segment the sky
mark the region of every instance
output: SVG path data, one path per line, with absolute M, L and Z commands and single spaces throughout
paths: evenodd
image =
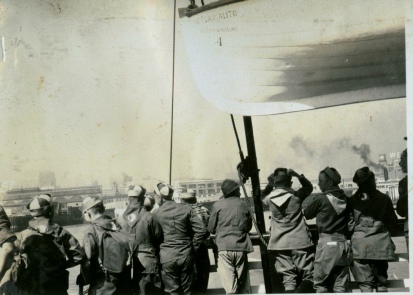
M 62 187 L 88 185 L 95 181 L 106 187 L 114 180 L 120 180 L 123 174 L 132 176 L 135 183 L 150 187 L 158 181 L 169 181 L 171 130 L 173 49 L 173 0 L 109 1 L 56 1 L 17 1 L 5 0 L 0 3 L 0 22 L 3 54 L 0 63 L 0 182 L 17 187 L 38 186 L 39 171 L 53 171 L 56 175 L 57 185 Z M 278 166 L 292 168 L 312 179 L 327 165 L 335 167 L 345 176 L 351 176 L 357 168 L 364 166 L 360 156 L 352 151 L 352 146 L 369 145 L 373 162 L 378 160 L 378 154 L 402 151 L 406 146 L 406 99 L 403 98 L 274 116 L 252 117 L 260 175 L 262 182 Z M 172 180 L 202 178 L 222 179 L 236 176 L 235 168 L 240 158 L 229 114 L 218 110 L 204 99 L 192 77 L 182 34 L 178 25 L 176 34 L 173 113 Z M 242 117 L 234 116 L 245 155 L 247 155 Z M 187 1 L 177 0 L 178 7 L 186 7 Z

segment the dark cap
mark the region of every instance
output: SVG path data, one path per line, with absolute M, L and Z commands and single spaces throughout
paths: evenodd
M 353 182 L 359 185 L 363 184 L 365 181 L 371 177 L 371 175 L 375 175 L 374 174 L 367 166 L 362 168 L 361 168 L 356 171 L 354 176 L 353 178 Z
M 225 179 L 221 186 L 221 190 L 224 196 L 224 197 L 228 195 L 234 191 L 240 186 L 239 182 L 238 182 L 234 180 L 229 179 Z
M 182 199 L 191 199 L 196 197 L 196 192 L 194 190 L 190 189 L 185 193 L 181 194 L 180 197 Z
M 288 172 L 287 168 L 278 168 L 274 170 L 274 173 L 269 176 L 269 180 L 270 178 L 272 182 L 277 183 L 287 181 L 291 181 L 291 177 L 288 173 Z
M 341 176 L 337 170 L 335 168 L 331 167 L 326 167 L 322 172 L 326 173 L 328 177 L 332 180 L 335 185 L 338 185 L 341 181 Z

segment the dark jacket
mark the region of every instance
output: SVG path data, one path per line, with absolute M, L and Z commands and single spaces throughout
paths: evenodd
M 162 237 L 162 230 L 159 224 L 152 215 L 151 213 L 146 210 L 144 206 L 137 206 L 133 211 L 123 216 L 126 223 L 126 230 L 130 233 L 135 235 L 138 246 L 138 251 L 137 255 L 139 260 L 138 265 L 134 265 L 134 267 L 140 268 L 142 273 L 159 273 L 159 263 L 157 254 Z
M 4 242 L 9 242 L 13 243 L 16 239 L 16 235 L 10 230 L 11 224 L 9 219 L 3 207 L 1 205 L 0 208 L 0 246 L 2 246 Z
M 402 217 L 406 217 L 407 220 L 408 216 L 408 181 L 407 174 L 404 178 L 399 181 L 398 191 L 399 195 L 399 198 L 397 202 L 396 208 L 396 212 Z
M 212 234 L 216 234 L 216 242 L 219 251 L 228 250 L 232 251 L 253 252 L 252 244 L 248 233 L 252 227 L 252 219 L 246 203 L 238 197 L 232 196 L 219 200 L 213 205 L 208 226 L 208 231 Z
M 268 245 L 268 250 L 288 250 L 305 248 L 313 245 L 306 222 L 303 216 L 301 206 L 303 201 L 311 194 L 313 187 L 310 181 L 303 176 L 300 176 L 299 180 L 302 186 L 298 191 L 288 188 L 276 189 L 269 194 L 263 201 L 266 205 L 268 205 L 272 213 L 271 220 L 271 233 Z
M 120 274 L 109 274 L 105 276 L 104 272 L 99 264 L 99 239 L 97 235 L 101 233 L 102 230 L 113 231 L 120 231 L 121 227 L 117 221 L 108 216 L 104 215 L 91 222 L 90 226 L 86 229 L 83 241 L 83 245 L 87 258 L 87 263 L 83 264 L 81 270 L 87 284 L 91 283 L 88 294 L 96 295 L 101 294 L 132 294 L 131 287 L 130 269 Z
M 344 235 L 348 238 L 350 238 L 351 232 L 354 226 L 353 214 L 351 206 L 347 197 L 343 190 L 339 189 L 336 185 L 328 189 L 323 193 L 316 195 L 313 200 L 304 211 L 304 216 L 308 219 L 317 218 L 316 220 L 317 228 L 319 233 L 332 234 L 338 233 Z
M 401 217 L 405 217 L 404 229 L 406 237 L 408 237 L 408 180 L 407 175 L 402 179 L 400 180 L 398 190 L 399 194 L 399 198 L 397 202 L 396 209 L 397 215 L 398 213 Z
M 15 235 L 20 242 L 20 251 L 27 254 L 28 258 L 28 271 L 30 280 L 28 280 L 23 289 L 27 290 L 29 294 L 67 294 L 69 273 L 66 269 L 81 263 L 86 259 L 85 254 L 83 250 L 75 237 L 66 230 L 57 224 L 53 224 L 51 218 L 41 217 L 29 221 L 29 228 Z
M 368 193 L 368 199 L 362 200 L 362 193 L 358 190 L 350 199 L 354 212 L 354 217 L 355 225 L 352 240 L 353 257 L 356 259 L 390 260 L 395 258 L 394 249 L 394 245 L 390 237 L 390 232 L 397 231 L 397 217 L 395 213 L 391 199 L 386 195 L 377 190 Z
M 206 230 L 200 219 L 191 209 L 190 205 L 186 205 L 177 203 L 172 200 L 166 200 L 159 208 L 154 215 L 155 218 L 159 223 L 162 229 L 163 235 L 163 240 L 160 246 L 160 257 L 161 263 L 172 261 L 191 255 L 197 250 L 202 242 L 206 237 Z

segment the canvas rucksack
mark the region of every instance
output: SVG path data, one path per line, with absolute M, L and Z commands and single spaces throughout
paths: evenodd
M 99 254 L 98 259 L 100 266 L 105 274 L 118 274 L 127 270 L 131 265 L 131 260 L 137 246 L 134 235 L 125 232 L 108 230 L 97 225 L 94 226 L 97 239 L 97 243 L 99 250 Z
M 11 279 L 17 288 L 31 290 L 36 290 L 42 287 L 43 283 L 42 276 L 39 276 L 39 273 L 47 269 L 48 273 L 57 275 L 64 271 L 64 267 L 66 259 L 59 246 L 55 243 L 53 235 L 49 234 L 41 233 L 34 229 L 30 229 L 34 232 L 26 237 L 22 242 L 19 255 L 15 256 L 14 261 L 11 267 Z

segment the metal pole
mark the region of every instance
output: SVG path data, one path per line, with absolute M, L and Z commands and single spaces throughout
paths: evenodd
M 171 128 L 170 149 L 170 158 L 169 177 L 169 185 L 173 186 L 172 185 L 172 169 L 173 147 L 173 126 L 174 104 L 174 89 L 175 67 L 175 46 L 176 24 L 176 0 L 174 0 L 174 4 L 173 13 L 174 13 L 173 20 L 173 36 L 172 57 L 172 88 L 171 109 Z
M 259 173 L 257 161 L 256 153 L 253 130 L 252 121 L 250 116 L 244 116 L 244 125 L 246 137 L 248 156 L 249 160 L 250 168 L 252 172 L 251 176 L 251 180 L 253 192 L 253 197 L 255 210 L 255 214 L 258 227 L 261 233 L 266 233 L 263 209 L 261 198 L 261 193 L 259 177 Z M 270 265 L 269 256 L 266 247 L 260 242 L 260 250 L 263 272 L 265 288 L 266 288 L 266 293 L 272 293 L 271 274 L 271 269 Z

